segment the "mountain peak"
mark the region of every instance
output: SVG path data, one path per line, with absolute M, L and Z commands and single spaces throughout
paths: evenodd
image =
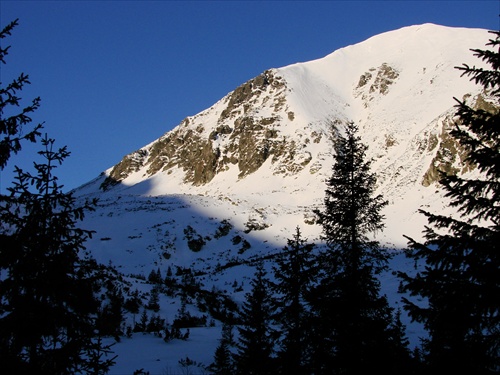
M 186 119 L 155 141 L 128 155 L 94 182 L 80 189 L 80 193 L 111 194 L 144 194 L 158 196 L 168 194 L 199 194 L 216 199 L 225 196 L 232 200 L 246 201 L 251 207 L 296 204 L 302 207 L 292 211 L 302 223 L 313 205 L 321 204 L 325 187 L 324 182 L 331 172 L 333 143 L 342 124 L 352 121 L 359 125 L 362 141 L 367 145 L 381 193 L 391 202 L 386 213 L 388 223 L 387 242 L 401 243 L 400 233 L 395 237 L 401 224 L 415 219 L 418 208 L 436 198 L 434 194 L 438 168 L 454 173 L 470 172 L 470 166 L 461 165 L 462 152 L 446 134 L 453 121 L 454 96 L 487 99 L 474 84 L 461 77 L 454 67 L 464 63 L 480 65 L 469 49 L 484 47 L 489 37 L 487 30 L 456 28 L 430 24 L 405 27 L 378 35 L 357 44 L 342 48 L 320 59 L 268 70 L 238 87 L 209 108 Z M 98 193 L 98 186 L 105 193 Z

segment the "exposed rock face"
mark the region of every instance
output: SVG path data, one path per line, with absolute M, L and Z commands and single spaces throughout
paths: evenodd
M 192 118 L 187 118 L 177 127 L 150 145 L 126 156 L 111 171 L 101 188 L 105 190 L 110 188 L 134 173 L 144 171 L 143 177 L 151 176 L 159 172 L 168 172 L 175 167 L 184 171 L 184 182 L 197 186 L 207 184 L 219 173 L 225 172 L 232 166 L 238 166 L 238 178 L 244 178 L 258 170 L 269 159 L 275 175 L 292 175 L 302 171 L 308 164 L 311 174 L 317 173 L 322 167 L 320 161 L 314 160 L 309 147 L 326 140 L 331 141 L 336 128 L 342 122 L 335 120 L 326 133 L 314 129 L 305 138 L 302 134 L 295 137 L 282 134 L 281 128 L 295 119 L 294 111 L 288 111 L 285 93 L 287 89 L 286 82 L 272 71 L 267 71 L 261 75 L 243 84 L 218 103 L 219 108 L 216 126 L 210 123 L 204 124 L 203 113 Z M 418 153 L 430 152 L 434 154 L 431 164 L 421 179 L 422 186 L 429 186 L 439 180 L 441 171 L 447 174 L 465 173 L 475 167 L 465 163 L 466 153 L 448 133 L 455 124 L 451 114 L 442 120 L 440 133 L 430 132 L 417 142 Z M 383 63 L 378 69 L 374 68 L 362 75 L 355 89 L 355 96 L 360 97 L 365 107 L 378 96 L 387 94 L 391 86 L 399 76 L 398 71 Z M 486 95 L 479 95 L 474 100 L 476 107 L 491 110 L 495 106 L 488 101 Z M 397 145 L 399 141 L 391 134 L 385 134 L 385 151 Z
M 454 65 L 461 62 L 446 60 L 457 57 L 457 49 L 469 53 L 460 38 L 444 36 L 444 43 L 429 51 L 424 59 L 415 52 L 423 49 L 417 38 L 408 39 L 406 32 L 428 34 L 423 43 L 426 49 L 433 45 L 436 30 L 432 25 L 407 30 L 389 43 L 381 43 L 373 38 L 360 46 L 362 53 L 356 52 L 356 46 L 328 56 L 320 61 L 295 64 L 288 67 L 268 70 L 238 87 L 205 111 L 187 118 L 176 127 L 149 145 L 124 157 L 122 161 L 107 172 L 107 177 L 100 187 L 105 190 L 124 181 L 133 184 L 157 175 L 165 174 L 175 177 L 175 185 L 206 186 L 202 191 L 209 191 L 213 180 L 225 173 L 238 182 L 261 170 L 266 179 L 281 177 L 314 181 L 316 188 L 324 180 L 337 132 L 345 122 L 352 121 L 360 125 L 360 137 L 368 145 L 380 186 L 399 197 L 412 186 L 430 186 L 439 180 L 441 171 L 448 174 L 462 173 L 473 170 L 475 166 L 466 163 L 466 153 L 448 133 L 454 127 L 452 94 L 472 93 L 476 98 L 468 98 L 478 107 L 490 111 L 495 107 L 486 94 L 479 95 L 471 86 L 460 85 L 460 91 L 454 91 L 462 79 L 458 74 L 450 75 Z M 415 46 L 407 46 L 411 39 Z
M 294 173 L 305 167 L 311 161 L 311 155 L 307 152 L 302 153 L 295 140 L 287 136 L 280 136 L 279 128 L 283 122 L 283 118 L 290 122 L 294 120 L 294 112 L 283 112 L 286 104 L 285 90 L 287 85 L 282 78 L 277 76 L 271 71 L 266 71 L 261 75 L 243 84 L 218 103 L 218 107 L 223 107 L 217 119 L 217 124 L 214 129 L 213 124 L 203 125 L 202 115 L 186 119 L 177 127 L 150 145 L 126 156 L 123 160 L 112 169 L 107 179 L 100 187 L 104 190 L 108 189 L 142 168 L 147 169 L 143 177 L 151 176 L 161 171 L 166 172 L 173 168 L 181 168 L 185 173 L 184 182 L 198 186 L 210 182 L 216 174 L 228 170 L 231 165 L 237 165 L 240 178 L 244 178 L 259 169 L 269 158 L 276 167 L 275 173 Z M 316 143 L 322 136 L 316 133 L 312 138 Z M 269 115 L 259 115 L 261 111 Z
M 460 145 L 455 138 L 450 136 L 450 132 L 456 125 L 453 116 L 449 116 L 443 121 L 442 130 L 438 137 L 435 136 L 429 137 L 428 150 L 435 150 L 435 155 L 429 168 L 422 178 L 422 186 L 428 186 L 437 181 L 441 178 L 441 173 L 448 175 L 462 174 L 474 170 L 477 166 L 467 162 L 467 150 Z M 480 94 L 472 100 L 470 104 L 476 109 L 482 109 L 494 114 L 499 110 L 492 102 L 488 100 L 486 94 Z
M 124 157 L 121 162 L 116 165 L 112 170 L 108 177 L 101 186 L 102 189 L 105 190 L 117 184 L 124 179 L 128 177 L 131 173 L 139 171 L 141 167 L 143 167 L 145 160 L 148 155 L 148 151 L 142 149 L 135 152 Z
M 169 133 L 154 143 L 148 148 L 140 150 L 128 155 L 118 164 L 113 168 L 108 178 L 102 186 L 104 190 L 128 177 L 131 173 L 136 172 L 142 167 L 147 166 L 147 175 L 150 176 L 160 171 L 166 171 L 175 167 L 182 168 L 185 172 L 185 182 L 190 182 L 194 184 L 203 184 L 210 181 L 215 175 L 217 166 L 217 162 L 220 156 L 217 150 L 213 150 L 211 139 L 203 139 L 197 132 L 189 129 L 185 132 L 182 128 Z
M 427 187 L 441 178 L 441 172 L 450 175 L 456 174 L 459 170 L 457 166 L 457 161 L 462 160 L 465 155 L 463 151 L 458 149 L 459 145 L 449 134 L 449 132 L 454 125 L 452 119 L 448 117 L 444 120 L 441 134 L 437 138 L 434 134 L 429 140 L 428 145 L 428 151 L 434 151 L 435 155 L 427 171 L 422 178 L 422 185 Z
M 354 93 L 355 97 L 361 96 L 365 107 L 368 107 L 370 101 L 380 95 L 387 95 L 392 84 L 397 80 L 399 73 L 396 69 L 390 66 L 386 63 L 383 63 L 379 68 L 370 68 L 369 71 L 360 76 L 359 80 Z
M 227 107 L 223 110 L 219 118 L 219 123 L 223 123 L 226 119 L 233 119 L 238 116 L 246 114 L 251 110 L 261 103 L 266 104 L 274 96 L 273 103 L 275 107 L 275 112 L 279 110 L 284 101 L 283 97 L 274 95 L 276 92 L 281 92 L 285 87 L 285 82 L 279 77 L 275 77 L 271 70 L 267 70 L 262 74 L 238 87 L 226 99 Z M 265 93 L 264 100 L 260 97 Z
M 182 121 L 179 125 L 150 144 L 124 157 L 121 162 L 80 188 L 77 193 L 80 198 L 99 197 L 100 205 L 86 217 L 85 227 L 99 230 L 89 247 L 100 257 L 109 253 L 111 259 L 121 259 L 128 272 L 175 265 L 213 273 L 218 279 L 221 271 L 246 259 L 251 260 L 282 248 L 294 227 L 299 226 L 305 238 L 321 244 L 321 229 L 315 219 L 314 210 L 324 203 L 325 183 L 331 175 L 334 145 L 344 123 L 351 121 L 358 125 L 362 142 L 368 146 L 367 155 L 377 179 L 377 191 L 389 202 L 384 211 L 386 228 L 376 236 L 386 247 L 403 248 L 407 246 L 406 236 L 419 240 L 427 219 L 418 213 L 419 208 L 454 216 L 438 184 L 441 171 L 448 173 L 480 172 L 466 161 L 466 153 L 449 134 L 456 120 L 453 96 L 466 98 L 468 104 L 494 113 L 498 104 L 453 68 L 462 63 L 483 67 L 470 52 L 470 48 L 481 47 L 488 37 L 487 31 L 440 28 L 432 25 L 423 25 L 379 36 L 335 52 L 321 59 L 266 71 L 237 88 L 205 110 Z M 131 264 L 131 254 L 138 264 Z

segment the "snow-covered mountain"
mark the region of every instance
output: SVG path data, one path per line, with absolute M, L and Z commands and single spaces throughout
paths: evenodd
M 155 141 L 128 155 L 120 162 L 74 192 L 81 198 L 98 197 L 100 201 L 96 211 L 88 214 L 82 225 L 97 232 L 86 247 L 103 263 L 111 262 L 126 275 L 147 275 L 153 268 L 187 267 L 200 275 L 208 290 L 213 284 L 238 298 L 243 296 L 240 287 L 254 271 L 250 268 L 232 267 L 275 252 L 286 244 L 298 225 L 309 240 L 318 242 L 321 228 L 314 224 L 313 209 L 322 205 L 326 180 L 331 173 L 333 141 L 344 123 L 351 121 L 359 125 L 361 139 L 368 147 L 368 156 L 373 159 L 372 168 L 378 178 L 378 189 L 389 202 L 386 212 L 386 229 L 377 236 L 380 241 L 394 248 L 405 247 L 404 234 L 419 238 L 426 222 L 417 211 L 421 207 L 440 212 L 448 209 L 436 185 L 437 168 L 453 173 L 474 173 L 474 166 L 462 164 L 463 152 L 446 133 L 453 123 L 455 97 L 480 106 L 490 105 L 486 94 L 454 68 L 464 63 L 479 66 L 483 64 L 471 53 L 470 48 L 484 48 L 490 36 L 486 30 L 445 27 L 424 23 L 375 36 L 361 43 L 340 49 L 321 59 L 268 70 L 238 87 L 207 109 L 187 119 Z M 385 286 L 394 292 L 397 281 L 388 275 Z M 401 266 L 405 261 L 399 257 L 393 263 Z
M 314 236 L 318 233 L 311 224 L 310 210 L 323 202 L 326 177 L 330 174 L 332 162 L 332 141 L 344 122 L 352 121 L 359 125 L 362 141 L 369 146 L 368 153 L 373 160 L 372 169 L 378 175 L 379 190 L 390 203 L 386 211 L 387 229 L 381 238 L 389 244 L 404 246 L 403 234 L 419 235 L 421 219 L 415 213 L 419 207 L 438 204 L 441 199 L 436 193 L 437 167 L 455 173 L 468 172 L 472 167 L 461 164 L 462 152 L 446 134 L 453 121 L 455 97 L 486 105 L 487 99 L 474 83 L 462 77 L 454 67 L 463 64 L 480 65 L 480 61 L 472 55 L 471 48 L 484 48 L 489 36 L 486 30 L 445 27 L 424 23 L 375 36 L 361 43 L 338 50 L 321 59 L 266 71 L 235 89 L 209 108 L 194 116 L 187 117 L 182 123 L 153 142 L 124 157 L 122 161 L 76 192 L 81 195 L 92 193 L 101 197 L 103 202 L 118 195 L 139 198 L 176 196 L 178 200 L 192 201 L 195 208 L 203 201 L 201 212 L 211 216 L 211 208 L 227 213 L 236 227 L 243 228 L 246 221 L 253 220 L 264 226 L 261 237 L 273 237 L 283 230 L 287 236 L 295 225 L 312 227 L 306 232 Z M 234 218 L 229 207 L 241 206 Z M 120 225 L 120 220 L 112 220 L 113 226 Z M 247 212 L 241 216 L 243 206 Z

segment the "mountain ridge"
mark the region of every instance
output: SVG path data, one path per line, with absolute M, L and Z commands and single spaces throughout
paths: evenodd
M 402 234 L 409 234 L 418 238 L 425 222 L 417 213 L 418 208 L 434 205 L 441 211 L 445 206 L 435 187 L 438 168 L 454 173 L 470 172 L 470 167 L 462 164 L 463 155 L 446 133 L 453 122 L 454 96 L 487 103 L 487 95 L 478 91 L 474 84 L 461 77 L 454 67 L 464 63 L 480 65 L 469 49 L 483 47 L 489 38 L 486 30 L 445 27 L 431 24 L 422 24 L 380 34 L 355 45 L 344 47 L 320 59 L 267 70 L 258 76 L 244 83 L 205 110 L 184 120 L 177 126 L 149 144 L 130 154 L 95 180 L 76 190 L 79 195 L 128 194 L 142 196 L 182 195 L 186 197 L 199 195 L 212 199 L 215 207 L 222 200 L 246 202 L 250 211 L 256 207 L 268 213 L 261 216 L 268 227 L 278 226 L 279 215 L 272 219 L 273 206 L 292 206 L 297 225 L 307 225 L 306 233 L 316 239 L 319 233 L 308 212 L 322 204 L 325 181 L 330 176 L 334 140 L 343 123 L 353 121 L 359 126 L 361 139 L 368 147 L 368 155 L 372 160 L 372 170 L 377 175 L 379 190 L 390 203 L 385 212 L 387 227 L 381 238 L 389 246 L 404 247 Z M 269 229 L 270 237 L 277 235 Z
M 378 190 L 389 203 L 383 212 L 386 228 L 374 236 L 392 255 L 388 271 L 380 275 L 381 289 L 393 308 L 401 308 L 400 281 L 393 271 L 412 271 L 414 265 L 401 250 L 408 244 L 404 234 L 419 240 L 427 221 L 417 210 L 421 208 L 445 214 L 453 214 L 437 184 L 437 169 L 459 174 L 475 174 L 478 170 L 463 162 L 464 153 L 447 133 L 455 119 L 454 96 L 482 107 L 491 105 L 487 93 L 481 92 L 453 67 L 463 64 L 481 65 L 468 49 L 483 48 L 490 37 L 486 30 L 455 28 L 426 24 L 405 28 L 375 36 L 361 43 L 335 51 L 321 59 L 267 70 L 239 86 L 204 111 L 189 117 L 154 141 L 127 155 L 117 164 L 73 192 L 78 199 L 99 198 L 96 209 L 87 213 L 81 226 L 96 232 L 84 245 L 98 263 L 112 265 L 124 280 L 123 289 L 128 299 L 139 289 L 144 311 L 156 285 L 147 281 L 147 275 L 157 270 L 182 286 L 190 277 L 199 290 L 184 306 L 181 295 L 161 293 L 158 314 L 170 321 L 184 308 L 197 317 L 208 314 L 199 296 L 213 294 L 241 304 L 250 288 L 256 262 L 279 253 L 298 226 L 306 240 L 323 247 L 320 225 L 316 225 L 313 210 L 322 207 L 327 180 L 331 174 L 335 139 L 346 122 L 353 121 L 357 124 L 378 181 Z M 139 368 L 158 373 L 187 355 L 205 365 L 211 364 L 223 325 L 214 317 L 213 326 L 192 327 L 190 339 L 165 343 L 160 337 L 135 333 L 117 343 L 114 349 L 119 356 L 111 373 L 125 373 L 131 369 L 131 360 Z M 401 318 L 412 348 L 417 347 L 426 331 L 403 311 Z M 136 314 L 127 313 L 125 325 L 132 327 L 136 324 Z M 269 260 L 265 265 L 271 271 L 273 264 Z

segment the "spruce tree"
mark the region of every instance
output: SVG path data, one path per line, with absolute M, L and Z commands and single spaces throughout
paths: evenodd
M 111 283 L 108 287 L 103 300 L 100 303 L 99 313 L 97 315 L 96 326 L 101 336 L 110 336 L 114 337 L 116 341 L 120 341 L 120 337 L 122 334 L 122 325 L 124 318 L 124 297 L 121 289 Z
M 214 356 L 214 362 L 209 366 L 209 370 L 210 374 L 219 375 L 234 375 L 234 367 L 232 361 L 232 355 L 229 349 L 228 345 L 225 341 L 221 340 L 215 351 Z
M 25 128 L 33 121 L 29 115 L 40 107 L 40 98 L 38 97 L 32 100 L 31 104 L 24 107 L 19 113 L 15 113 L 21 104 L 21 98 L 17 95 L 23 90 L 24 86 L 30 84 L 28 75 L 22 73 L 5 87 L 0 87 L 0 171 L 5 168 L 9 159 L 13 154 L 17 154 L 22 148 L 22 143 L 26 141 L 35 142 L 41 135 L 40 130 L 43 124 L 38 124 L 30 129 Z M 0 31 L 0 41 L 11 35 L 12 30 L 19 24 L 17 18 Z M 0 46 L 0 64 L 6 64 L 5 58 L 8 54 L 10 46 L 4 47 Z M 6 118 L 4 114 L 10 114 Z
M 420 243 L 410 238 L 408 256 L 424 266 L 413 276 L 400 272 L 403 291 L 427 300 L 427 306 L 404 298 L 405 306 L 414 320 L 423 323 L 429 335 L 423 345 L 424 358 L 429 367 L 427 373 L 464 373 L 485 374 L 500 373 L 500 160 L 500 32 L 491 32 L 496 36 L 487 45 L 493 48 L 488 50 L 474 49 L 472 53 L 491 67 L 487 69 L 464 65 L 456 69 L 482 87 L 481 99 L 469 102 L 457 100 L 457 120 L 450 134 L 468 154 L 464 162 L 476 172 L 461 176 L 442 174 L 440 184 L 449 200 L 449 206 L 458 212 L 454 217 L 422 210 L 429 223 L 424 232 L 425 241 Z
M 397 372 L 388 369 L 388 364 L 394 361 L 395 347 L 404 346 L 395 331 L 395 319 L 386 297 L 380 294 L 380 283 L 377 277 L 387 266 L 389 255 L 377 242 L 369 237 L 383 228 L 383 216 L 381 211 L 387 203 L 381 195 L 375 195 L 376 177 L 370 171 L 370 161 L 365 160 L 367 147 L 361 143 L 357 127 L 352 123 L 348 123 L 345 128 L 345 134 L 340 134 L 335 145 L 335 160 L 332 176 L 328 181 L 323 211 L 316 211 L 318 222 L 323 226 L 323 237 L 326 243 L 326 249 L 320 256 L 323 269 L 320 282 L 313 292 L 312 301 L 314 309 L 315 353 L 313 360 L 314 373 L 330 373 L 357 374 L 371 372 Z
M 110 347 L 103 344 L 95 328 L 95 318 L 99 304 L 94 295 L 96 289 L 93 260 L 82 252 L 84 242 L 92 233 L 76 227 L 87 209 L 92 209 L 96 202 L 88 202 L 77 208 L 72 194 L 63 192 L 53 171 L 70 153 L 65 149 L 53 150 L 54 141 L 46 137 L 42 140 L 41 163 L 35 163 L 35 176 L 16 167 L 17 176 L 7 194 L 0 194 L 0 351 L 2 374 L 42 374 L 105 373 L 112 363 Z M 40 98 L 35 99 L 18 112 L 17 108 L 21 105 L 20 91 L 30 83 L 27 75 L 23 74 L 0 90 L 0 170 L 5 169 L 11 156 L 22 150 L 22 143 L 39 141 L 42 123 L 28 128 L 32 121 L 30 115 L 40 107 Z M 10 34 L 19 21 L 15 20 L 0 32 L 1 41 Z M 0 46 L 0 62 L 4 63 L 9 47 Z
M 160 309 L 159 298 L 159 293 L 160 293 L 159 289 L 157 285 L 151 289 L 151 293 L 150 298 L 147 305 L 147 308 L 152 310 L 157 313 Z
M 310 312 L 307 300 L 314 279 L 315 259 L 313 254 L 314 244 L 308 243 L 303 237 L 298 226 L 293 237 L 287 241 L 287 245 L 276 259 L 276 263 L 273 268 L 275 280 L 273 286 L 276 297 L 276 311 L 274 316 L 276 329 L 280 332 L 278 358 L 278 372 L 282 374 L 307 374 L 311 372 L 308 367 L 310 350 L 309 340 L 310 322 L 309 316 Z
M 232 330 L 233 326 L 228 323 L 224 323 L 222 327 L 221 339 L 219 340 L 219 344 L 216 349 L 214 355 L 214 359 L 213 363 L 209 365 L 208 369 L 211 374 L 218 375 L 233 375 L 235 372 L 234 364 L 230 348 L 234 345 L 234 339 Z
M 53 139 L 43 138 L 42 145 L 46 148 L 39 153 L 45 161 L 39 164 L 35 163 L 36 175 L 17 169 L 17 177 L 0 207 L 2 250 L 0 254 L 0 269 L 3 275 L 0 281 L 1 302 L 0 333 L 0 355 L 5 373 L 68 374 L 86 370 L 90 365 L 87 351 L 95 352 L 95 318 L 99 305 L 94 293 L 94 281 L 84 259 L 80 258 L 84 243 L 92 232 L 76 227 L 77 222 L 83 218 L 84 211 L 94 207 L 91 203 L 75 208 L 75 199 L 72 194 L 62 192 L 52 171 L 69 155 L 65 148 L 53 150 Z M 34 191 L 29 190 L 34 185 Z
M 252 289 L 247 295 L 239 317 L 240 321 L 238 326 L 239 338 L 237 344 L 237 352 L 234 356 L 237 374 L 246 375 L 261 375 L 273 373 L 274 340 L 274 332 L 271 326 L 273 310 L 273 302 L 268 279 L 267 274 L 262 263 L 260 263 L 253 278 L 251 283 Z

